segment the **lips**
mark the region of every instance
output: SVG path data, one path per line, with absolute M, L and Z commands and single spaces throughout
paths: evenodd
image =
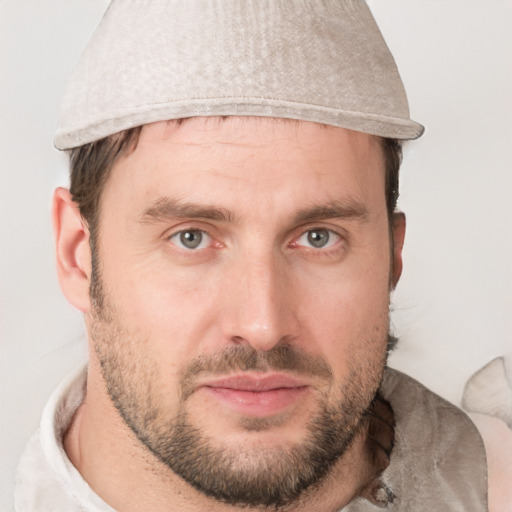
M 263 392 L 277 389 L 302 387 L 306 384 L 301 380 L 288 375 L 280 374 L 266 375 L 268 374 L 259 375 L 253 374 L 251 375 L 246 374 L 242 375 L 236 375 L 222 378 L 210 381 L 204 385 L 214 388 L 227 388 L 235 390 L 251 391 L 256 392 Z
M 266 375 L 248 375 L 244 374 L 220 378 L 204 383 L 201 387 L 210 397 L 240 414 L 256 417 L 262 417 L 276 414 L 294 405 L 307 391 L 309 387 L 305 382 L 292 376 L 280 374 Z

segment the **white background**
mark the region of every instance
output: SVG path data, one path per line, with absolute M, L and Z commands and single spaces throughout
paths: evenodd
M 406 146 L 399 206 L 409 215 L 404 274 L 395 296 L 393 322 L 401 341 L 390 365 L 403 369 L 454 403 L 459 403 L 464 383 L 471 374 L 495 356 L 512 353 L 512 0 L 370 0 L 370 4 L 399 66 L 408 93 L 413 118 L 428 127 L 423 138 Z M 59 380 L 85 356 L 85 340 L 81 317 L 63 300 L 56 279 L 49 212 L 53 187 L 67 183 L 67 159 L 52 147 L 53 132 L 65 82 L 79 54 L 106 7 L 108 0 L 0 0 L 0 511 L 10 511 L 15 465 L 29 436 L 36 430 L 44 403 Z

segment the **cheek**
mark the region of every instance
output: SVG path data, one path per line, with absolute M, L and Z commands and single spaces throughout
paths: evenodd
M 307 327 L 309 339 L 315 339 L 319 348 L 335 371 L 346 371 L 347 365 L 367 361 L 370 365 L 385 358 L 389 325 L 389 273 L 385 261 L 379 263 L 378 270 L 362 272 L 341 272 L 322 282 L 308 283 L 301 309 L 302 324 Z
M 191 271 L 184 272 L 165 264 L 161 259 L 150 255 L 137 261 L 120 258 L 106 267 L 104 280 L 109 302 L 113 304 L 123 327 L 139 340 L 147 340 L 145 349 L 159 364 L 178 369 L 183 362 L 204 351 L 204 346 L 218 315 L 216 308 L 218 300 L 214 278 L 215 272 Z M 122 269 L 130 269 L 128 273 Z

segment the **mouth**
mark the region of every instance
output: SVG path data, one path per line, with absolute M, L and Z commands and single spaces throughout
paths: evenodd
M 244 374 L 225 377 L 206 382 L 201 387 L 210 397 L 225 406 L 240 414 L 253 417 L 264 417 L 276 414 L 296 404 L 309 389 L 309 385 L 300 379 L 284 374 L 263 375 L 251 374 Z

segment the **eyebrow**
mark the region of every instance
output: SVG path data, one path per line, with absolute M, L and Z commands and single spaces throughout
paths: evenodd
M 175 218 L 204 219 L 219 221 L 230 222 L 234 222 L 234 216 L 232 212 L 227 209 L 181 202 L 180 200 L 167 197 L 161 197 L 156 201 L 139 216 L 140 223 L 153 223 L 170 219 Z
M 205 206 L 192 203 L 186 203 L 174 198 L 162 197 L 157 200 L 139 216 L 139 222 L 146 224 L 150 224 L 176 218 L 203 219 L 227 222 L 235 222 L 235 215 L 229 210 L 212 206 Z M 368 220 L 368 209 L 354 198 L 343 201 L 333 201 L 300 210 L 293 216 L 293 223 L 301 224 L 329 219 L 353 219 L 364 221 Z
M 354 219 L 364 222 L 368 220 L 368 209 L 361 203 L 354 199 L 349 199 L 342 201 L 332 201 L 325 204 L 315 206 L 301 210 L 293 217 L 296 224 L 300 224 L 329 219 Z

